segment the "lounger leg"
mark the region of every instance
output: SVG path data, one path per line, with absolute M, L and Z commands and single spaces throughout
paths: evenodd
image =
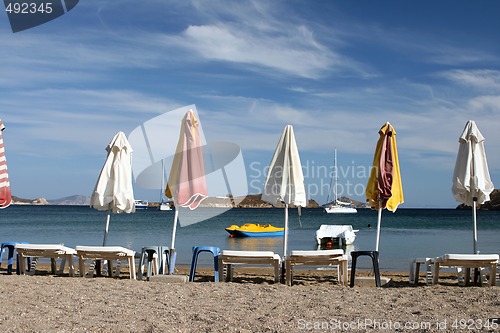
M 113 271 L 112 260 L 107 260 L 108 268 L 108 276 L 111 277 L 113 276 Z
M 292 286 L 293 284 L 293 272 L 292 274 L 293 267 L 291 261 L 292 260 L 286 260 L 285 270 L 286 272 L 286 283 L 288 286 Z
M 220 257 L 219 255 L 218 261 L 219 279 L 219 281 L 224 282 L 226 282 L 224 274 L 224 266 L 221 255 Z
M 431 285 L 432 283 L 432 266 L 431 259 L 426 259 L 425 265 L 426 269 L 426 285 Z
M 65 265 L 66 261 L 66 256 L 63 256 L 61 260 L 60 267 L 58 272 L 60 273 L 58 274 L 63 274 L 64 272 Z
M 56 258 L 51 258 L 51 272 L 52 274 L 56 274 Z
M 136 278 L 135 260 L 133 256 L 129 257 L 129 262 L 130 278 L 135 280 Z
M 490 270 L 490 284 L 491 286 L 495 286 L 496 285 L 496 281 L 497 265 L 496 263 L 495 263 L 491 265 Z
M 415 273 L 416 261 L 412 261 L 410 262 L 409 277 L 409 283 L 411 284 L 415 284 L 416 282 L 415 277 Z M 418 280 L 417 281 L 418 283 Z
M 78 258 L 79 262 L 79 265 L 80 277 L 84 277 L 85 273 L 85 259 L 83 257 L 79 256 Z
M 25 259 L 24 254 L 23 256 L 20 252 L 18 255 L 20 260 L 18 260 L 19 270 L 21 275 L 24 275 L 26 270 L 26 266 Z
M 348 284 L 348 260 L 343 260 L 340 266 L 341 267 L 342 279 L 342 284 L 345 286 L 349 285 Z
M 439 262 L 435 262 L 434 265 L 434 271 L 433 284 L 437 284 L 438 282 L 439 276 L 440 266 Z
M 465 286 L 470 286 L 471 282 L 471 276 L 470 271 L 471 273 L 471 269 L 467 267 L 462 268 L 464 269 L 465 273 Z
M 73 277 L 74 275 L 74 266 L 73 255 L 68 255 L 69 272 L 69 276 Z
M 280 281 L 280 275 L 281 277 L 280 270 L 280 266 L 281 266 L 279 261 L 275 261 L 274 266 L 274 275 L 275 277 L 274 282 L 277 283 Z

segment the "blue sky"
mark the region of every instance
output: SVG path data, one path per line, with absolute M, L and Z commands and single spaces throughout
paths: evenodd
M 164 0 L 130 1 L 82 0 L 72 11 L 46 24 L 13 34 L 6 13 L 0 12 L 0 116 L 6 127 L 4 138 L 12 192 L 18 197 L 54 199 L 75 194 L 90 196 L 105 159 L 105 147 L 117 131 L 128 133 L 151 118 L 185 105 L 195 104 L 208 141 L 231 141 L 241 147 L 247 170 L 250 192 L 258 192 L 262 170 L 269 163 L 285 124 L 293 124 L 311 198 L 324 203 L 330 178 L 321 171 L 333 164 L 333 148 L 338 148 L 339 182 L 346 190 L 350 183 L 350 197 L 361 201 L 380 127 L 388 120 L 396 128 L 405 202 L 401 207 L 454 207 L 458 204 L 451 195 L 451 181 L 460 135 L 467 120 L 475 120 L 486 140 L 485 144 L 493 184 L 500 182 L 500 22 L 500 3 L 496 1 L 292 1 L 174 1 Z M 158 191 L 145 190 L 136 186 L 136 198 L 158 200 Z M 177 142 L 164 142 L 174 147 Z

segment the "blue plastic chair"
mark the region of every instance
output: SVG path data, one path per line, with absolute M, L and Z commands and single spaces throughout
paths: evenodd
M 19 257 L 15 248 L 16 243 L 17 244 L 29 244 L 26 242 L 4 242 L 1 244 L 0 253 L 0 267 L 2 263 L 3 252 L 5 248 L 8 250 L 8 255 L 7 257 L 8 259 L 7 274 L 12 274 L 12 267 L 14 259 L 14 253 L 16 256 L 16 272 L 19 276 L 20 273 L 18 260 L 19 262 Z M 28 257 L 28 264 L 27 266 L 29 271 L 30 264 L 30 261 Z
M 213 254 L 214 258 L 214 280 L 215 282 L 219 282 L 219 281 L 218 258 L 220 254 L 220 248 L 211 246 L 196 246 L 192 248 L 192 253 L 193 253 L 191 265 L 190 269 L 189 280 L 190 282 L 194 282 L 195 273 L 197 264 L 198 255 L 202 252 L 209 252 Z

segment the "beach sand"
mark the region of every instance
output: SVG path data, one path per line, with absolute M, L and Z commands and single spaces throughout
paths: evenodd
M 323 332 L 327 331 L 430 332 L 485 331 L 489 319 L 500 317 L 500 287 L 458 287 L 455 274 L 440 278 L 440 285 L 426 286 L 422 283 L 418 286 L 409 286 L 407 272 L 382 272 L 383 276 L 392 278 L 391 282 L 382 288 L 366 287 L 349 288 L 338 284 L 333 270 L 296 270 L 294 285 L 290 287 L 282 284 L 274 284 L 271 270 L 266 268 L 239 268 L 235 270 L 234 282 L 228 283 L 213 283 L 213 271 L 206 268 L 198 269 L 195 283 L 167 283 L 163 281 L 132 281 L 127 278 L 126 266 L 120 278 L 97 277 L 91 278 L 56 276 L 42 270 L 34 276 L 7 275 L 4 267 L 0 272 L 0 300 L 3 310 L 0 316 L 0 331 L 5 332 Z M 188 267 L 181 267 L 176 274 L 188 274 Z M 500 331 L 493 323 L 493 331 Z M 368 273 L 361 271 L 360 275 Z

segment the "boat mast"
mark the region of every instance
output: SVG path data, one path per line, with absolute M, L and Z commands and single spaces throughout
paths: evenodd
M 164 163 L 164 159 L 162 159 L 161 164 L 162 164 L 162 168 L 161 173 L 162 173 L 161 178 L 160 198 L 160 205 L 162 204 L 164 200 L 163 201 L 165 189 L 165 172 Z
M 334 152 L 334 169 L 335 173 L 334 186 L 333 190 L 334 192 L 334 202 L 336 205 L 337 201 L 337 187 L 338 177 L 337 160 L 337 150 L 335 147 Z

